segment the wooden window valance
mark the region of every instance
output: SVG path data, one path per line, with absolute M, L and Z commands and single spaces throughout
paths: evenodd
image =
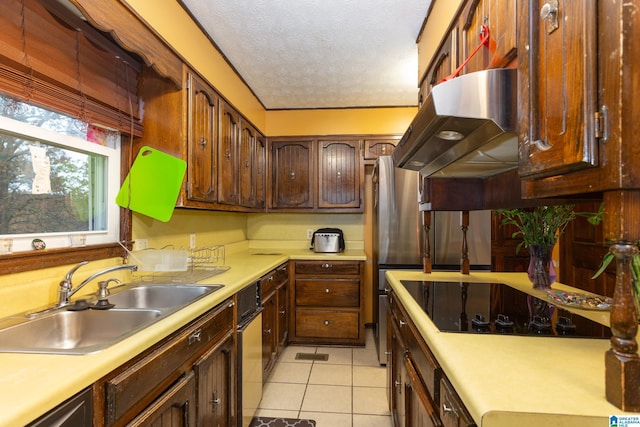
M 36 0 L 3 0 L 0 4 L 0 90 L 13 96 L 61 111 L 89 122 L 107 125 L 128 134 L 141 135 L 142 130 L 139 118 L 139 101 L 137 95 L 137 84 L 142 65 L 139 59 L 119 47 L 107 36 L 94 29 L 73 12 L 54 1 L 40 2 Z

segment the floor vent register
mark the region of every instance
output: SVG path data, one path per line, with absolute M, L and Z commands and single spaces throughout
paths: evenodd
M 317 353 L 297 353 L 295 357 L 296 360 L 302 360 L 323 361 L 328 361 L 329 354 Z

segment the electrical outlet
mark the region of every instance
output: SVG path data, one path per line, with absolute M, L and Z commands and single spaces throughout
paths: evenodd
M 190 236 L 190 249 L 195 249 L 196 247 L 196 235 L 195 233 L 191 233 Z
M 137 250 L 143 250 L 148 248 L 148 240 L 146 239 L 136 239 L 135 244 L 136 251 Z
M 314 230 L 312 229 L 307 229 L 307 239 L 311 239 L 313 236 Z

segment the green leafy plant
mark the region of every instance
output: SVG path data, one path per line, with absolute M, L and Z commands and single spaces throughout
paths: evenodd
M 630 267 L 633 277 L 632 286 L 632 290 L 637 313 L 640 315 L 640 254 L 636 253 L 632 258 Z M 615 255 L 611 252 L 607 252 L 603 257 L 600 267 L 592 277 L 594 279 L 601 275 L 615 258 Z M 640 242 L 636 242 L 636 246 L 640 249 Z
M 531 245 L 540 245 L 549 247 L 555 245 L 568 224 L 578 216 L 586 217 L 591 224 L 597 224 L 601 221 L 603 213 L 603 205 L 601 205 L 599 211 L 595 213 L 590 213 L 574 212 L 574 204 L 566 204 L 562 205 L 540 206 L 532 208 L 526 208 L 504 209 L 496 210 L 496 214 L 502 215 L 501 225 L 513 225 L 518 229 L 512 235 L 512 239 L 521 238 L 522 240 L 515 249 L 517 253 L 522 246 L 528 247 Z

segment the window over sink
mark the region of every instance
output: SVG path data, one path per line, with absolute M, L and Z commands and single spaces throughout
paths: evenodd
M 113 242 L 119 239 L 119 210 L 114 200 L 119 187 L 121 136 L 120 132 L 45 108 L 40 107 L 0 94 L 0 199 L 0 253 L 28 251 L 33 249 L 33 242 L 43 241 L 48 249 L 90 245 Z

